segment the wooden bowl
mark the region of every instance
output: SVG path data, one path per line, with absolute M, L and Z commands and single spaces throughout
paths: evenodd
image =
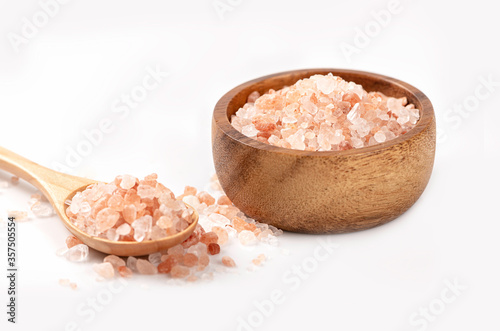
M 434 161 L 436 133 L 434 112 L 430 100 L 419 90 L 408 84 L 393 78 L 368 72 L 339 69 L 307 69 L 280 73 L 258 78 L 238 86 L 224 95 L 215 106 L 212 124 L 212 140 L 215 168 L 222 187 L 234 204 L 250 217 L 288 231 L 311 233 L 342 233 L 368 229 L 391 221 L 409 209 L 422 194 L 431 175 Z M 379 91 L 391 97 L 405 97 L 420 110 L 421 116 L 415 127 L 405 134 L 387 142 L 364 148 L 341 151 L 310 152 L 283 148 L 269 145 L 247 137 L 235 129 L 230 123 L 230 118 L 246 101 L 249 94 L 254 91 L 264 93 L 271 89 L 277 90 L 315 74 L 325 74 L 330 73 L 360 84 L 368 91 Z

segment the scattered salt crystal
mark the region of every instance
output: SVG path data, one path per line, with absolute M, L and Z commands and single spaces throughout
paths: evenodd
M 9 218 L 12 217 L 14 218 L 16 222 L 20 222 L 28 220 L 28 213 L 24 211 L 10 210 L 7 213 Z
M 131 277 L 133 273 L 132 270 L 125 266 L 120 266 L 119 268 L 118 266 L 118 271 L 121 277 L 127 278 Z
M 74 262 L 80 262 L 86 260 L 87 256 L 88 256 L 89 250 L 88 246 L 84 244 L 78 244 L 68 249 L 65 255 L 68 260 Z
M 257 239 L 254 233 L 250 231 L 246 230 L 244 230 L 239 233 L 238 238 L 241 244 L 246 245 L 252 245 L 256 243 L 257 241 Z
M 158 252 L 156 253 L 150 254 L 148 257 L 149 262 L 152 264 L 157 266 L 161 261 L 161 258 L 162 254 Z
M 38 217 L 49 217 L 53 215 L 53 210 L 51 206 L 45 203 L 37 202 L 31 206 L 31 210 L 37 218 Z
M 118 269 L 120 267 L 125 266 L 125 261 L 121 258 L 117 256 L 113 255 L 109 255 L 104 258 L 103 262 L 107 262 L 111 264 L 114 268 Z
M 67 237 L 65 242 L 68 249 L 69 249 L 75 246 L 84 243 L 81 240 L 76 237 L 72 235 L 71 235 Z
M 136 265 L 137 271 L 141 274 L 145 274 L 150 275 L 155 274 L 158 272 L 156 266 L 153 265 L 153 264 L 146 260 L 142 259 L 138 259 Z
M 13 185 L 17 185 L 19 182 L 19 177 L 15 176 L 12 176 L 11 178 L 11 182 Z
M 110 279 L 114 277 L 114 269 L 111 263 L 107 262 L 105 262 L 98 264 L 94 264 L 93 268 L 95 272 L 105 279 Z
M 134 256 L 129 256 L 127 259 L 127 261 L 126 266 L 133 271 L 137 271 L 137 258 L 133 257 Z
M 260 254 L 256 257 L 258 258 L 253 259 L 252 262 L 253 264 L 259 266 L 257 265 L 261 265 L 266 259 L 266 256 L 264 254 Z

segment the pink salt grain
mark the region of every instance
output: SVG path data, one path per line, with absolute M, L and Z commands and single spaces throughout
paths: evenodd
M 220 245 L 224 245 L 228 240 L 228 234 L 226 230 L 221 227 L 217 226 L 213 226 L 212 228 L 212 232 L 214 232 L 218 237 L 218 241 L 216 242 Z
M 173 266 L 170 272 L 170 275 L 174 278 L 183 278 L 187 277 L 190 273 L 190 271 L 187 267 L 179 265 L 174 265 L 176 266 Z
M 127 278 L 132 277 L 133 273 L 132 270 L 125 266 L 120 266 L 119 268 L 118 266 L 118 271 L 121 277 Z
M 219 205 L 232 205 L 232 204 L 231 200 L 226 196 L 224 195 L 220 197 L 219 198 L 217 202 Z
M 231 257 L 227 256 L 223 256 L 225 257 L 222 257 L 222 262 L 225 266 L 230 267 L 235 267 L 236 265 L 234 261 Z
M 111 263 L 107 262 L 102 262 L 104 263 L 96 264 L 93 267 L 93 268 L 95 272 L 101 276 L 106 279 L 109 279 L 114 277 L 114 269 Z
M 83 242 L 74 236 L 71 235 L 67 237 L 65 242 L 68 249 L 69 249 L 77 245 L 82 244 L 83 244 Z
M 145 274 L 149 275 L 156 274 L 157 272 L 157 267 L 156 267 L 148 261 L 143 259 L 138 259 L 136 265 L 137 271 L 141 274 Z
M 119 257 L 114 255 L 109 255 L 104 258 L 103 262 L 108 262 L 113 265 L 114 268 L 118 269 L 118 268 L 126 265 L 125 261 Z
M 194 210 L 181 201 L 178 201 L 170 190 L 156 181 L 158 175 L 152 174 L 141 180 L 129 175 L 117 176 L 114 181 L 107 184 L 99 182 L 88 186 L 85 190 L 76 194 L 69 203 L 66 213 L 75 226 L 90 235 L 105 238 L 111 241 L 135 241 L 140 242 L 150 240 L 159 240 L 168 236 L 174 235 L 184 230 L 192 223 Z M 185 193 L 196 194 L 196 188 L 186 186 Z M 35 204 L 40 202 L 35 200 Z M 194 195 L 190 196 L 197 199 Z
M 234 127 L 245 135 L 262 142 L 280 147 L 312 151 L 339 151 L 369 146 L 392 139 L 412 129 L 416 124 L 420 116 L 419 111 L 413 104 L 407 104 L 406 97 L 398 98 L 388 97 L 379 92 L 367 92 L 359 85 L 331 74 L 325 75 L 315 75 L 298 81 L 293 85 L 277 91 L 272 90 L 256 99 L 257 93 L 250 94 L 246 104 L 231 117 L 231 122 Z M 376 131 L 380 132 L 376 137 L 372 136 Z
M 17 185 L 19 182 L 19 177 L 15 176 L 12 176 L 11 178 L 11 182 L 13 185 Z

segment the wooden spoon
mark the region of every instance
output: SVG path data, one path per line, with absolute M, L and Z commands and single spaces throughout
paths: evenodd
M 82 191 L 89 185 L 98 182 L 95 180 L 64 174 L 44 167 L 10 151 L 4 148 L 0 147 L 0 168 L 9 172 L 27 181 L 39 189 L 47 198 L 52 205 L 67 229 L 74 235 L 87 245 L 92 248 L 107 254 L 113 254 L 119 256 L 136 256 L 145 255 L 167 249 L 181 243 L 191 235 L 197 225 L 198 219 L 198 215 L 194 207 L 193 222 L 184 230 L 174 235 L 157 240 L 149 240 L 141 242 L 113 241 L 89 235 L 78 228 L 68 219 L 65 210 L 67 207 L 65 201 L 72 198 L 77 192 Z

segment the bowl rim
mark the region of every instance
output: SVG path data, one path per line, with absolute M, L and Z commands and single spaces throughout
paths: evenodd
M 232 89 L 220 98 L 215 106 L 213 114 L 213 121 L 222 131 L 226 135 L 232 139 L 250 147 L 266 151 L 285 154 L 292 154 L 296 156 L 341 156 L 364 154 L 375 152 L 392 147 L 408 140 L 417 135 L 422 133 L 426 128 L 434 122 L 434 112 L 432 104 L 428 97 L 421 91 L 415 87 L 403 81 L 387 76 L 371 72 L 357 70 L 334 68 L 311 68 L 286 71 L 276 73 L 256 78 L 241 84 Z M 292 74 L 306 75 L 323 74 L 330 72 L 334 75 L 342 77 L 343 74 L 354 75 L 367 76 L 373 79 L 379 79 L 391 85 L 395 85 L 409 92 L 419 101 L 422 106 L 420 110 L 420 117 L 415 127 L 406 133 L 389 141 L 370 146 L 341 151 L 309 151 L 285 148 L 267 144 L 246 136 L 233 127 L 228 118 L 227 113 L 227 108 L 234 97 L 243 90 L 255 84 L 269 79 Z

